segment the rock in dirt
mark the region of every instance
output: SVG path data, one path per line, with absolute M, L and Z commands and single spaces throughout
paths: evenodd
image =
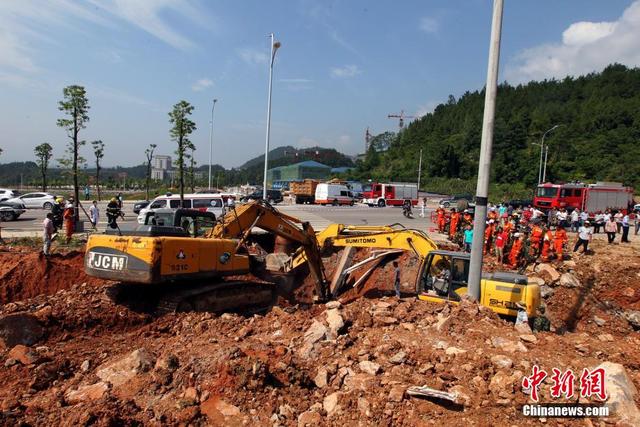
M 11 349 L 12 350 L 8 353 L 8 357 L 16 360 L 24 365 L 30 365 L 36 363 L 40 358 L 38 354 L 34 350 L 29 347 L 22 345 L 17 345 Z
M 65 393 L 65 398 L 66 402 L 72 405 L 88 401 L 92 401 L 101 399 L 109 390 L 109 385 L 105 382 L 99 382 L 94 384 L 82 386 L 74 390 L 70 390 Z
M 561 275 L 560 280 L 560 285 L 568 288 L 576 288 L 581 286 L 581 285 L 580 281 L 576 278 L 576 276 L 571 273 L 565 273 Z
M 318 412 L 312 410 L 301 413 L 298 417 L 298 427 L 302 427 L 315 426 L 320 425 L 322 417 Z
M 514 329 L 520 334 L 532 334 L 532 332 L 531 328 L 528 323 L 522 322 L 524 323 L 519 323 L 514 326 Z
M 550 282 L 552 283 L 558 281 L 560 278 L 560 274 L 551 264 L 543 263 L 536 266 L 535 270 L 546 282 Z
M 327 386 L 329 378 L 328 370 L 324 367 L 320 367 L 314 379 L 314 382 L 317 387 L 322 388 Z
M 545 285 L 545 280 L 540 277 L 534 276 L 530 276 L 532 277 L 528 277 L 528 283 L 531 284 L 538 284 L 536 285 L 541 286 Z
M 597 367 L 602 368 L 606 371 L 605 384 L 605 389 L 609 397 L 607 403 L 613 413 L 619 417 L 621 421 L 628 423 L 630 425 L 640 425 L 640 411 L 636 405 L 635 401 L 638 392 L 630 377 L 628 375 L 623 365 L 610 362 L 605 362 Z
M 598 326 L 601 327 L 605 325 L 606 323 L 607 322 L 603 319 L 597 316 L 594 316 L 593 319 L 594 323 Z
M 37 318 L 29 314 L 23 313 L 15 313 L 0 318 L 0 349 L 11 348 L 19 344 L 29 346 L 36 344 L 44 335 L 44 330 Z
M 555 290 L 549 286 L 545 285 L 542 285 L 540 288 L 540 294 L 543 299 L 546 299 L 552 297 L 555 292 Z
M 514 342 L 506 339 L 502 337 L 492 337 L 491 340 L 493 347 L 497 348 L 510 353 L 513 353 L 517 351 L 524 352 L 528 351 L 526 347 L 520 342 Z
M 334 309 L 338 309 L 342 307 L 342 304 L 338 301 L 331 301 L 327 303 L 326 302 L 325 307 L 329 310 Z
M 84 360 L 80 366 L 81 371 L 84 372 L 88 372 L 90 368 L 90 361 L 88 360 Z
M 211 397 L 203 402 L 200 406 L 200 411 L 207 416 L 213 425 L 224 425 L 228 424 L 228 418 L 237 417 L 241 415 L 240 409 L 236 406 L 222 400 L 218 397 Z
M 524 334 L 519 336 L 520 340 L 521 340 L 528 343 L 536 343 L 537 341 L 537 339 L 535 335 L 531 334 Z
M 323 403 L 323 407 L 329 417 L 340 409 L 339 401 L 342 395 L 340 392 L 334 392 L 324 398 Z
M 636 310 L 628 310 L 624 312 L 623 316 L 631 325 L 634 329 L 640 329 L 640 311 Z
M 458 355 L 466 353 L 468 351 L 452 346 L 451 346 L 447 348 L 446 347 L 445 354 L 450 355 Z
M 326 311 L 326 318 L 329 329 L 331 336 L 335 337 L 338 336 L 343 329 L 345 325 L 344 319 L 343 318 L 337 309 L 331 309 Z
M 371 412 L 371 404 L 366 398 L 362 397 L 358 399 L 357 403 L 359 411 L 362 416 L 370 417 L 372 415 Z
M 96 371 L 96 375 L 102 380 L 116 386 L 122 385 L 130 380 L 140 373 L 148 371 L 154 364 L 154 358 L 146 349 L 141 348 L 134 351 L 126 357 L 115 362 L 105 364 Z
M 315 344 L 322 340 L 326 338 L 329 331 L 325 325 L 315 319 L 311 325 L 304 334 L 303 340 L 303 344 L 299 350 L 299 354 L 301 357 L 306 359 L 310 357 L 314 349 Z
M 495 368 L 498 369 L 508 369 L 512 367 L 513 363 L 512 359 L 508 358 L 507 356 L 501 355 L 496 355 L 492 357 L 491 356 L 491 361 Z
M 374 362 L 368 361 L 362 361 L 360 362 L 359 363 L 359 367 L 362 371 L 371 375 L 375 375 L 379 373 L 381 369 L 380 365 Z
M 405 387 L 403 386 L 397 385 L 392 387 L 389 393 L 388 397 L 390 401 L 395 402 L 400 402 L 404 399 L 405 391 Z
M 400 351 L 394 355 L 390 358 L 389 357 L 389 362 L 396 365 L 403 364 L 406 360 L 407 355 L 404 351 Z

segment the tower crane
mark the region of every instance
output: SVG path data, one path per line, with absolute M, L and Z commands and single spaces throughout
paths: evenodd
M 399 128 L 401 131 L 404 127 L 404 119 L 411 119 L 418 118 L 415 116 L 405 115 L 404 110 L 401 110 L 400 114 L 390 114 L 389 113 L 388 118 L 398 118 L 399 120 Z

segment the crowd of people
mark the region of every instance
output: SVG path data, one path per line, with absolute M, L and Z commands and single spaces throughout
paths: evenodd
M 590 213 L 576 209 L 552 209 L 544 212 L 534 207 L 515 207 L 505 204 L 489 205 L 484 236 L 484 255 L 494 255 L 499 263 L 506 264 L 515 269 L 519 269 L 539 259 L 544 262 L 565 259 L 569 247 L 567 230 L 577 233 L 577 240 L 572 249 L 577 253 L 581 248 L 583 253 L 589 250 L 588 246 L 594 234 L 600 233 L 601 229 L 607 234 L 609 244 L 615 243 L 617 233 L 621 235 L 620 243 L 629 243 L 629 230 L 633 222 L 636 236 L 640 228 L 640 220 L 638 212 L 628 212 L 624 210 L 607 210 L 603 212 Z M 438 232 L 447 234 L 450 240 L 470 253 L 473 240 L 473 215 L 470 209 L 459 211 L 455 208 L 449 210 L 439 207 L 435 212 Z

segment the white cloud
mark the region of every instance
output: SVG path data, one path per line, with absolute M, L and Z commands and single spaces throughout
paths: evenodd
M 238 54 L 242 60 L 251 65 L 263 64 L 267 63 L 269 57 L 267 53 L 256 49 L 250 48 L 243 48 L 238 50 Z
M 90 0 L 93 5 L 106 11 L 119 18 L 129 22 L 177 49 L 186 50 L 193 48 L 195 44 L 175 29 L 160 16 L 168 12 L 174 15 L 179 14 L 191 21 L 199 24 L 203 24 L 202 12 L 196 8 L 187 0 L 108 0 Z
M 432 113 L 435 109 L 440 103 L 436 101 L 429 101 L 426 103 L 418 106 L 417 112 L 416 112 L 415 116 L 417 117 L 421 117 L 429 113 Z
M 331 77 L 338 78 L 350 78 L 355 76 L 361 73 L 361 71 L 357 65 L 346 65 L 342 67 L 331 67 L 330 72 Z
M 213 85 L 213 81 L 207 78 L 202 78 L 193 83 L 191 87 L 193 91 L 201 91 L 212 86 Z
M 612 63 L 616 62 L 631 66 L 640 66 L 640 1 L 635 1 L 626 9 L 618 20 L 611 22 L 578 22 L 569 26 L 563 33 L 561 42 L 542 45 L 527 49 L 518 54 L 514 60 L 507 66 L 505 74 L 508 81 L 518 83 L 549 78 L 560 78 L 570 75 L 581 75 L 600 70 Z
M 351 137 L 348 135 L 342 135 L 338 137 L 337 145 L 343 147 L 349 145 L 351 142 Z
M 427 33 L 434 34 L 438 32 L 440 26 L 438 20 L 432 17 L 424 17 L 420 19 L 419 29 Z

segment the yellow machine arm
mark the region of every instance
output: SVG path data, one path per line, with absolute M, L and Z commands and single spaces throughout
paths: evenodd
M 209 233 L 207 237 L 223 239 L 240 239 L 239 245 L 243 244 L 255 226 L 293 242 L 299 243 L 304 251 L 305 260 L 308 261 L 310 270 L 316 282 L 317 293 L 320 298 L 325 299 L 327 294 L 327 282 L 316 233 L 310 224 L 280 212 L 270 205 L 262 201 L 252 201 L 229 211 Z

